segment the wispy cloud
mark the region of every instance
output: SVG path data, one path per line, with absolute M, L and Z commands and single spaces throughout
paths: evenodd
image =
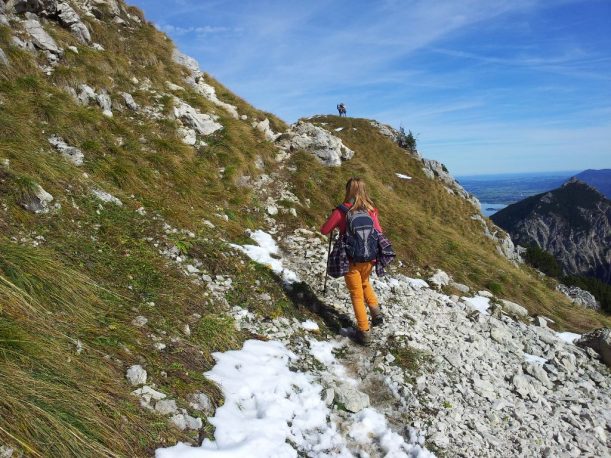
M 275 113 L 289 121 L 312 114 L 333 111 L 338 100 L 347 102 L 350 115 L 372 118 L 418 131 L 428 154 L 447 162 L 450 168 L 476 168 L 508 167 L 513 157 L 522 161 L 511 167 L 529 168 L 540 157 L 552 158 L 552 151 L 581 150 L 580 159 L 611 157 L 608 102 L 611 98 L 611 33 L 604 18 L 611 16 L 611 2 L 583 0 L 437 0 L 433 2 L 425 0 L 314 0 L 306 2 L 289 2 L 278 0 L 134 0 L 188 53 L 199 59 L 203 68 L 256 106 Z

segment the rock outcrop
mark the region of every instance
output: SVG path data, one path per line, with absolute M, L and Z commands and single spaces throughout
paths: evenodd
M 277 143 L 284 150 L 288 152 L 299 150 L 304 150 L 313 154 L 322 162 L 326 165 L 334 167 L 341 165 L 342 161 L 349 160 L 354 156 L 354 152 L 343 144 L 342 140 L 331 134 L 326 130 L 321 127 L 316 126 L 306 121 L 302 120 L 291 126 L 287 132 L 278 138 Z
M 563 284 L 558 284 L 555 290 L 557 290 L 565 295 L 574 303 L 580 306 L 588 308 L 596 309 L 596 310 L 600 309 L 600 305 L 597 301 L 595 297 L 588 291 L 582 289 L 576 286 L 567 286 Z
M 597 352 L 601 357 L 602 361 L 608 366 L 611 367 L 611 329 L 607 328 L 602 328 L 590 332 L 584 335 L 576 341 L 576 345 L 585 348 L 590 348 Z
M 508 231 L 514 241 L 524 246 L 535 244 L 556 257 L 567 274 L 580 274 L 594 276 L 607 283 L 611 281 L 611 202 L 599 192 L 585 183 L 572 179 L 556 190 L 533 196 L 511 205 L 493 215 L 491 219 L 502 228 Z

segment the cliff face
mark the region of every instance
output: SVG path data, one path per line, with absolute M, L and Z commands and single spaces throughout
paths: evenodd
M 566 273 L 592 275 L 608 283 L 611 281 L 611 202 L 595 189 L 577 179 L 572 179 L 560 188 L 525 199 L 504 209 L 491 217 L 494 222 L 509 232 L 516 243 L 523 245 L 534 243 L 555 256 L 561 263 Z

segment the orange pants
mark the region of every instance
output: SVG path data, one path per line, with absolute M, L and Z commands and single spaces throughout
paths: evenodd
M 371 262 L 363 262 L 361 263 L 350 263 L 349 271 L 345 276 L 345 282 L 350 294 L 359 330 L 364 331 L 369 330 L 369 323 L 365 303 L 370 308 L 378 306 L 378 301 L 369 280 L 374 264 Z

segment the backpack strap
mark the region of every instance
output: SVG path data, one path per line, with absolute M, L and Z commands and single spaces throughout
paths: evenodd
M 336 207 L 341 212 L 345 215 L 349 212 L 350 208 L 343 204 L 340 204 L 340 205 Z

